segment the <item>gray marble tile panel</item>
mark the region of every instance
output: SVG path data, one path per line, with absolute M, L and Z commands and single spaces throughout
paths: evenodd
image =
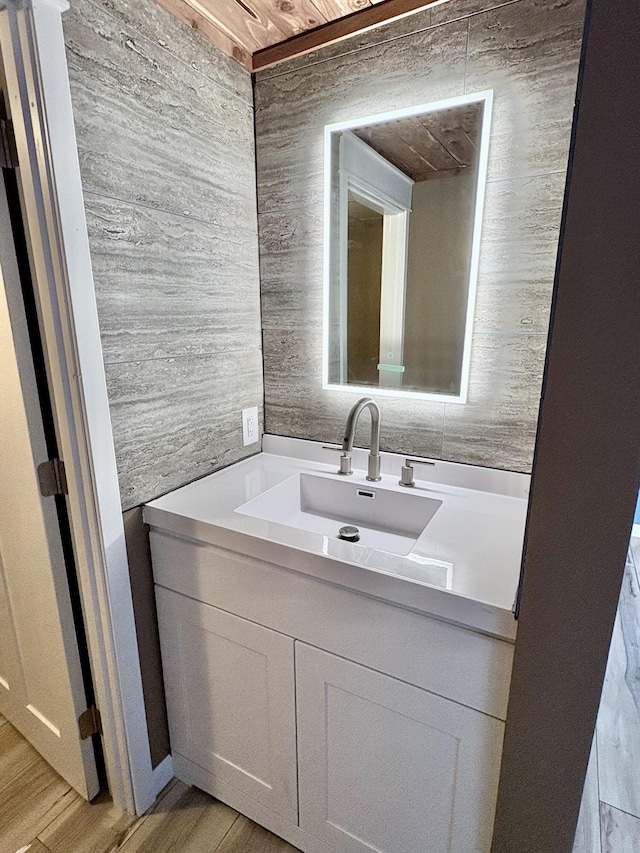
M 256 349 L 206 356 L 196 356 L 107 365 L 106 372 L 123 509 L 128 509 L 256 452 L 257 445 L 243 447 L 241 413 L 243 407 L 258 405 L 261 412 L 262 388 L 262 363 L 260 350 Z
M 85 6 L 72 8 L 64 20 L 72 97 L 83 183 L 86 189 L 211 221 L 232 215 L 237 225 L 248 226 L 255 218 L 255 179 L 252 110 L 248 105 L 209 81 L 187 65 L 179 62 L 152 42 L 122 27 L 112 16 L 94 5 L 88 10 L 96 15 L 89 20 Z
M 601 802 L 601 821 L 602 853 L 640 853 L 640 818 L 626 813 Z
M 300 69 L 366 48 L 426 29 L 431 25 L 431 9 L 427 8 L 418 11 L 404 18 L 380 26 L 368 31 L 355 34 L 351 37 L 303 55 L 288 60 L 256 74 L 256 80 L 259 82 L 284 73 L 288 73 Z
M 251 75 L 237 63 L 209 43 L 206 39 L 152 0 L 74 0 L 73 6 L 85 8 L 87 17 L 93 18 L 92 5 L 108 11 L 129 29 L 133 29 L 159 46 L 175 59 L 188 65 L 216 84 L 225 88 L 249 104 L 253 102 Z
M 557 174 L 489 183 L 486 188 L 474 328 L 476 332 L 536 333 L 547 334 L 565 182 L 565 174 Z
M 303 329 L 310 321 L 314 323 L 322 323 L 323 297 L 323 250 L 324 210 L 322 204 L 310 207 L 290 209 L 259 215 L 260 261 L 262 301 L 262 323 L 264 328 L 274 329 L 293 328 Z
M 321 203 L 323 196 L 323 131 L 326 124 L 420 104 L 463 93 L 467 28 L 466 22 L 460 22 L 378 45 L 322 63 L 265 80 L 256 86 L 256 127 L 259 212 Z
M 495 97 L 489 157 L 489 179 L 501 179 L 566 170 L 586 0 L 521 0 L 470 18 L 466 90 L 470 92 L 493 88 Z
M 330 396 L 326 401 L 329 405 L 325 409 L 323 404 L 322 377 L 322 333 L 321 324 L 310 319 L 308 326 L 302 328 L 263 329 L 263 342 L 265 397 L 265 430 L 271 433 L 310 438 L 322 435 L 322 440 L 330 440 L 323 431 L 317 429 L 317 424 L 327 419 L 332 425 L 335 415 Z M 316 424 L 313 428 L 314 435 L 305 435 L 300 424 L 288 419 L 285 413 L 289 410 L 301 412 L 307 423 Z M 333 425 L 328 434 L 333 435 Z
M 260 305 L 258 251 L 256 232 L 206 222 L 87 193 L 85 201 L 103 350 L 105 362 L 138 360 L 190 354 L 214 353 L 257 346 L 260 339 Z
M 446 404 L 443 446 L 443 458 L 460 462 L 526 472 L 531 470 L 546 344 L 546 335 L 474 335 L 472 346 L 469 392 L 466 405 Z
M 357 393 L 346 391 L 322 391 L 322 330 L 317 323 L 305 330 L 281 329 L 264 329 L 263 344 L 265 359 L 265 430 L 270 433 L 310 439 L 331 443 L 341 443 L 347 414 L 358 398 Z M 377 398 L 381 411 L 381 445 L 384 450 L 417 454 L 441 458 L 443 404 L 420 401 Z M 368 446 L 370 426 L 364 417 L 356 438 L 356 445 Z
M 510 3 L 458 0 L 430 10 L 433 28 L 386 43 L 378 43 L 310 65 L 308 58 L 260 79 L 257 88 L 258 171 L 262 237 L 263 323 L 265 327 L 267 430 L 328 440 L 327 432 L 341 427 L 346 410 L 337 412 L 335 400 L 320 389 L 318 324 L 321 299 L 321 244 L 315 237 L 310 211 L 322 209 L 323 124 L 337 120 L 461 93 L 457 80 L 469 30 L 469 52 L 465 91 L 494 88 L 496 96 L 491 147 L 491 174 L 496 181 L 488 189 L 475 329 L 470 398 L 466 407 L 447 404 L 442 449 L 434 449 L 432 421 L 423 448 L 405 446 L 414 440 L 403 425 L 403 406 L 388 405 L 386 422 L 393 449 L 506 468 L 530 470 L 534 442 L 566 164 L 584 10 L 584 0 L 520 0 Z M 448 68 L 443 79 L 425 77 L 434 53 Z M 286 369 L 281 373 L 269 361 L 285 353 Z M 299 290 L 300 270 L 305 272 L 307 288 Z M 313 360 L 301 354 L 304 347 L 316 353 Z M 444 24 L 464 12 L 471 17 Z
M 169 127 L 150 115 L 145 116 L 133 99 L 127 102 L 114 90 L 91 85 L 85 89 L 72 79 L 81 172 L 85 188 L 94 192 L 213 222 L 223 222 L 229 218 L 234 227 L 246 227 L 255 217 L 255 178 L 248 158 L 236 149 L 212 144 L 193 138 L 186 144 L 183 130 L 178 127 Z M 94 108 L 96 95 L 110 114 L 100 115 Z M 153 127 L 150 140 L 144 135 Z M 171 151 L 179 152 L 178 156 L 170 156 Z
M 232 138 L 236 145 L 244 145 L 249 154 L 246 128 L 251 125 L 252 104 L 243 102 L 161 48 L 155 43 L 120 21 L 101 7 L 92 3 L 84 6 L 73 6 L 65 20 L 65 41 L 70 68 L 78 74 L 99 79 L 102 84 L 112 86 L 124 94 L 133 95 L 138 101 L 148 105 L 163 117 L 166 112 L 184 123 L 185 136 L 199 135 L 206 139 L 214 132 L 236 133 Z

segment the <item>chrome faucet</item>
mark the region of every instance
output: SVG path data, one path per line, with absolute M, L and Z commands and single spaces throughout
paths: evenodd
M 366 479 L 370 481 L 380 481 L 380 455 L 379 451 L 380 441 L 380 411 L 377 403 L 371 397 L 362 397 L 353 407 L 348 416 L 345 428 L 345 435 L 342 447 L 343 457 L 350 458 L 354 442 L 356 426 L 360 415 L 365 408 L 369 408 L 371 416 L 371 429 L 370 450 L 368 460 L 368 473 Z M 339 473 L 351 473 L 351 471 L 341 471 Z

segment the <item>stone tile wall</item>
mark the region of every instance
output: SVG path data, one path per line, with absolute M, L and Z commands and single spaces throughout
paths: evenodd
M 263 396 L 252 83 L 247 73 L 151 0 L 73 0 L 63 20 L 103 350 L 118 469 L 152 761 L 155 767 L 169 751 L 169 743 L 150 559 L 140 510 L 134 507 L 256 451 L 242 446 L 241 408 L 258 404 L 261 414 Z
M 256 447 L 243 448 L 240 410 L 263 400 L 252 83 L 246 72 L 151 0 L 74 0 L 63 19 L 100 324 L 123 508 L 133 507 L 255 451 Z
M 490 88 L 494 90 L 494 107 L 468 402 L 464 405 L 381 399 L 383 448 L 389 450 L 522 471 L 531 469 L 585 6 L 584 0 L 455 0 L 262 72 L 256 82 L 256 122 L 259 224 L 262 280 L 266 431 L 328 442 L 340 441 L 347 414 L 356 397 L 351 393 L 321 391 L 322 313 L 323 127 L 328 123 Z

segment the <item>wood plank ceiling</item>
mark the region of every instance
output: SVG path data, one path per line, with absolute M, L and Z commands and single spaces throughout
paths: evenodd
M 449 176 L 465 171 L 473 171 L 477 164 L 483 104 L 479 102 L 425 114 L 355 129 L 355 134 L 412 179 L 417 182 Z
M 445 0 L 156 0 L 159 4 L 200 33 L 213 44 L 250 71 L 255 71 L 296 55 L 302 54 L 362 31 L 405 16 L 428 6 L 438 4 Z

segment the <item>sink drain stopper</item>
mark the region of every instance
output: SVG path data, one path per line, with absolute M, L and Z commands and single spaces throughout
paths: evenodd
M 338 535 L 340 539 L 351 542 L 357 542 L 360 538 L 359 529 L 354 526 L 349 525 L 341 527 Z

